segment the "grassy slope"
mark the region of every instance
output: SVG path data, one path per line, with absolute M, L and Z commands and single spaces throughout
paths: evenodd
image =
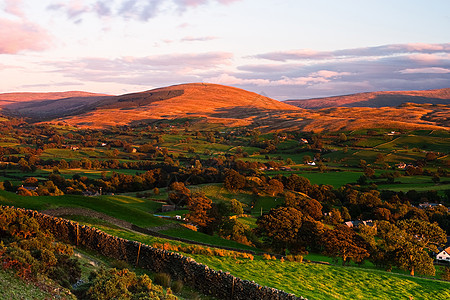
M 267 261 L 256 257 L 254 261 L 242 260 L 238 263 L 233 258 L 223 258 L 199 256 L 193 256 L 197 261 L 206 264 L 213 269 L 228 271 L 232 274 L 243 279 L 253 280 L 262 285 L 273 287 L 305 297 L 311 300 L 318 299 L 407 299 L 411 296 L 415 299 L 450 299 L 450 283 L 389 273 L 383 271 L 371 270 L 349 267 L 332 266 L 304 263 L 295 263 L 275 261 Z
M 408 276 L 376 270 L 349 267 L 333 266 L 305 263 L 295 263 L 276 261 L 267 261 L 255 256 L 255 261 L 245 260 L 237 260 L 225 257 L 215 257 L 195 255 L 190 255 L 199 262 L 207 265 L 214 269 L 227 271 L 234 275 L 243 279 L 252 280 L 260 284 L 280 289 L 300 295 L 312 300 L 317 299 L 407 299 L 410 295 L 415 299 L 447 299 L 450 295 L 450 283 Z M 116 228 L 111 228 L 108 224 L 91 219 L 75 218 L 75 220 L 89 224 L 95 223 L 97 228 L 114 235 L 148 244 L 168 242 L 174 244 L 187 245 L 185 244 L 126 231 Z
M 138 199 L 130 197 L 123 197 L 118 196 L 114 197 L 109 196 L 95 197 L 86 197 L 75 195 L 52 196 L 23 197 L 12 193 L 0 191 L 0 204 L 39 210 L 50 209 L 60 207 L 81 207 L 91 209 L 132 223 L 139 226 L 145 227 L 160 226 L 169 222 L 154 216 L 150 213 L 145 212 L 142 208 L 136 208 Z
M 173 222 L 153 216 L 153 213 L 145 212 L 154 210 L 156 204 L 151 201 L 136 198 L 128 196 L 111 196 L 87 197 L 71 195 L 67 195 L 55 197 L 44 196 L 30 197 L 25 197 L 4 191 L 0 191 L 0 204 L 39 210 L 61 207 L 81 207 L 91 209 L 108 215 L 116 218 L 121 219 L 142 227 L 153 227 L 166 225 Z M 231 241 L 216 236 L 212 236 L 182 228 L 168 229 L 160 232 L 170 236 L 182 238 L 204 243 L 249 250 L 256 250 L 256 249 Z
M 34 284 L 23 280 L 14 275 L 14 273 L 10 271 L 4 270 L 0 268 L 0 299 L 53 299 L 57 298 L 64 299 L 76 299 L 73 295 L 69 294 L 68 290 L 62 288 L 57 284 L 49 280 L 45 280 L 45 282 L 41 282 Z M 41 285 L 42 289 L 38 287 Z M 49 289 L 47 291 L 43 289 Z M 54 291 L 52 293 L 48 291 Z

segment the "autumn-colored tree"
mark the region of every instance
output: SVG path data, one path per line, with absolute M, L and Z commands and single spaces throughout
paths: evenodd
M 39 180 L 34 177 L 27 177 L 23 182 L 24 185 L 29 186 L 37 186 L 38 181 Z
M 345 221 L 347 221 L 351 220 L 351 216 L 347 207 L 343 206 L 340 211 L 342 219 Z
M 303 214 L 297 209 L 290 207 L 280 207 L 275 209 L 271 209 L 268 214 L 266 214 L 259 218 L 257 222 L 257 230 L 266 240 L 266 242 L 275 248 L 281 250 L 295 246 L 298 242 L 298 233 L 302 225 L 302 220 Z
M 372 178 L 375 174 L 375 170 L 373 168 L 367 167 L 364 170 L 365 177 L 366 175 L 368 178 Z
M 265 187 L 265 191 L 272 196 L 275 196 L 283 192 L 284 188 L 283 183 L 276 179 L 270 179 L 268 183 Z
M 47 195 L 53 196 L 57 196 L 64 195 L 63 191 L 60 190 L 53 182 L 54 181 L 49 180 L 44 183 L 44 185 L 39 185 L 37 190 L 37 194 L 41 196 L 49 196 Z
M 17 190 L 17 194 L 21 196 L 33 196 L 33 193 L 25 188 L 23 187 L 19 187 Z M 37 195 L 37 193 L 34 194 Z
M 69 167 L 69 165 L 66 160 L 62 159 L 58 164 L 58 166 L 56 166 L 60 169 L 68 169 Z
M 368 245 L 363 238 L 354 232 L 354 230 L 345 225 L 339 224 L 332 230 L 327 230 L 322 236 L 322 241 L 324 248 L 324 254 L 332 257 L 339 258 L 343 258 L 343 265 L 347 264 L 351 260 L 357 262 L 361 262 L 370 255 L 367 249 Z
M 450 267 L 448 266 L 447 265 L 444 269 L 442 276 L 442 279 L 446 281 L 450 281 Z
M 194 224 L 202 227 L 206 227 L 209 222 L 211 222 L 211 217 L 207 214 L 211 208 L 212 201 L 208 198 L 202 193 L 195 193 L 187 200 L 187 204 L 189 211 L 185 218 Z
M 342 142 L 348 141 L 346 140 L 348 139 L 347 136 L 344 134 L 346 133 L 340 133 L 339 137 L 339 141 Z
M 231 213 L 236 214 L 234 215 L 239 215 L 243 214 L 243 207 L 241 202 L 235 199 L 232 199 L 231 202 L 231 208 L 230 206 Z
M 295 174 L 291 174 L 287 179 L 285 184 L 285 188 L 294 191 L 300 192 L 307 193 L 311 186 L 310 182 L 307 178 L 299 176 Z
M 300 210 L 305 215 L 307 215 L 316 220 L 320 220 L 323 216 L 322 211 L 322 205 L 316 200 L 306 196 L 302 195 L 297 195 L 293 193 L 286 193 L 285 204 L 288 207 L 293 207 Z
M 344 220 L 341 215 L 340 211 L 337 209 L 333 208 L 328 214 L 325 218 L 325 221 L 326 223 L 334 225 L 342 223 Z
M 187 205 L 191 196 L 191 193 L 189 189 L 185 187 L 184 183 L 180 182 L 174 182 L 170 185 L 169 189 L 168 200 L 169 203 L 174 204 L 178 206 L 182 206 Z
M 426 155 L 426 159 L 427 161 L 431 161 L 436 160 L 438 156 L 434 153 L 432 152 L 428 152 Z
M 245 187 L 245 183 L 246 183 L 245 177 L 236 171 L 231 169 L 232 170 L 227 171 L 225 175 L 224 185 L 228 190 L 233 191 L 237 191 Z
M 18 162 L 19 167 L 22 172 L 31 172 L 31 168 L 28 161 L 23 158 L 21 158 Z
M 251 231 L 249 226 L 242 223 L 233 218 L 227 218 L 221 225 L 218 233 L 221 237 L 238 242 L 242 244 L 253 246 L 252 242 L 248 240 L 247 235 L 249 235 Z
M 301 228 L 300 229 L 298 234 L 299 244 L 309 250 L 313 250 L 318 251 L 320 248 L 321 241 L 321 237 L 325 229 L 324 224 L 321 222 L 313 220 L 309 218 L 304 220 Z
M 375 219 L 380 220 L 384 220 L 388 221 L 391 220 L 391 212 L 389 209 L 381 207 L 376 207 L 373 212 L 375 217 Z

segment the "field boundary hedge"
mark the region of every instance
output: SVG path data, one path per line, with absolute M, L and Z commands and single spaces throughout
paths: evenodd
M 289 300 L 306 299 L 277 289 L 259 285 L 253 281 L 243 280 L 226 272 L 214 270 L 205 265 L 198 263 L 193 259 L 179 254 L 156 248 L 137 242 L 128 240 L 110 235 L 99 230 L 73 221 L 47 215 L 33 210 L 14 208 L 30 216 L 35 218 L 42 228 L 48 230 L 59 240 L 76 245 L 82 246 L 95 251 L 105 256 L 125 261 L 132 265 L 146 269 L 153 272 L 164 272 L 170 274 L 172 278 L 181 280 L 204 294 L 211 295 L 220 299 L 232 299 L 243 300 L 258 299 L 269 300 Z

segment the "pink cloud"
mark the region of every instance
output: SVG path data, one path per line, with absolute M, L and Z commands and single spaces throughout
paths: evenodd
M 218 76 L 210 78 L 206 81 L 210 82 L 229 85 L 245 85 L 268 86 L 303 86 L 312 84 L 325 83 L 329 82 L 331 80 L 329 78 L 338 76 L 341 73 L 329 71 L 318 71 L 320 72 L 313 73 L 309 76 L 293 77 L 283 76 L 279 79 L 275 80 L 267 79 L 259 79 L 239 78 L 235 76 L 227 74 L 222 74 Z M 330 73 L 334 73 L 333 75 Z
M 351 73 L 347 72 L 338 72 L 327 70 L 321 70 L 311 74 L 311 76 L 315 77 L 332 78 L 340 76 L 349 75 L 351 75 Z
M 317 51 L 309 49 L 299 49 L 301 50 L 282 51 L 278 52 L 274 52 L 256 55 L 257 58 L 259 58 L 277 61 L 295 60 L 314 59 L 323 59 L 332 58 L 333 56 L 331 52 L 321 51 Z
M 20 0 L 5 0 L 5 12 L 19 17 L 23 17 L 24 15 L 24 14 L 21 7 L 22 5 L 22 1 Z
M 208 41 L 213 40 L 218 38 L 214 36 L 194 37 L 192 36 L 188 36 L 181 39 L 182 42 L 189 42 L 204 41 Z
M 434 52 L 441 51 L 443 52 L 450 51 L 450 44 L 437 44 L 417 43 L 408 43 L 410 44 L 398 45 L 392 45 L 392 48 L 394 48 L 406 50 L 412 52 L 425 52 L 430 51 Z
M 24 21 L 13 21 L 4 19 L 0 19 L 0 54 L 14 54 L 25 50 L 40 51 L 49 47 L 51 39 L 47 31 L 35 24 Z
M 242 1 L 240 0 L 218 0 L 216 1 L 222 4 L 230 4 L 235 2 Z
M 437 54 L 419 53 L 415 53 L 417 54 L 412 54 L 408 56 L 409 59 L 415 62 L 420 63 L 438 63 L 443 60 L 449 60 L 450 58 L 450 54 Z
M 208 0 L 175 0 L 174 2 L 181 8 L 192 7 L 196 7 L 202 5 L 203 5 L 209 2 Z M 216 0 L 212 2 L 217 2 L 220 4 L 228 5 L 234 2 L 242 1 L 240 0 Z
M 273 52 L 259 54 L 253 57 L 276 61 L 301 60 L 316 60 L 333 59 L 356 58 L 369 57 L 367 56 L 380 57 L 398 55 L 430 54 L 446 53 L 450 52 L 450 43 L 436 44 L 415 43 L 411 44 L 394 44 L 372 47 L 366 47 L 329 51 L 318 51 L 307 49 Z
M 399 71 L 400 73 L 405 74 L 417 74 L 421 73 L 430 74 L 445 74 L 450 73 L 450 69 L 446 68 L 434 67 L 430 67 L 426 68 L 414 68 L 406 69 Z
M 263 86 L 268 85 L 270 84 L 270 80 L 266 79 L 247 79 L 239 78 L 235 76 L 227 74 L 220 74 L 220 75 L 206 79 L 207 82 L 215 83 L 225 85 L 252 85 Z

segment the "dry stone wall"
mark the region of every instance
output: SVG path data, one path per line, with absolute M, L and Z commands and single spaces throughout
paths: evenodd
M 26 214 L 35 218 L 42 228 L 49 230 L 59 240 L 69 243 L 86 247 L 104 255 L 113 258 L 126 261 L 130 264 L 155 272 L 164 272 L 169 274 L 175 279 L 179 279 L 205 294 L 214 296 L 219 299 L 266 300 L 283 300 L 306 299 L 276 289 L 262 286 L 254 282 L 240 279 L 226 272 L 214 270 L 205 265 L 198 263 L 193 259 L 180 254 L 154 248 L 147 245 L 113 236 L 91 227 L 79 224 L 75 222 L 29 210 L 19 209 Z

